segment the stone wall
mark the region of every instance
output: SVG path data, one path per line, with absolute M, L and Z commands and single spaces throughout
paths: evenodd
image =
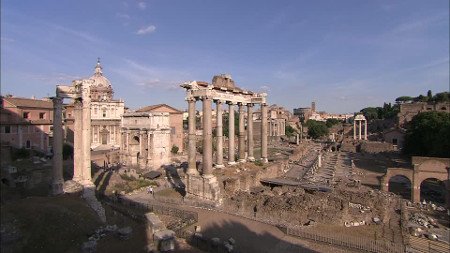
M 362 142 L 360 151 L 366 153 L 375 153 L 390 152 L 395 150 L 392 144 L 391 143 L 383 142 Z

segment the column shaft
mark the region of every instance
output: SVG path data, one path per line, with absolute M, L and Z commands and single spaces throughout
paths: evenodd
M 353 125 L 353 137 L 355 141 L 356 139 L 356 120 L 354 120 Z
M 267 142 L 268 144 L 267 137 L 267 123 L 268 125 L 267 116 L 267 104 L 261 104 L 261 159 L 264 163 L 268 162 L 267 147 Z
M 212 110 L 212 98 L 205 96 L 203 99 L 203 162 L 202 160 L 203 166 L 203 176 L 207 176 L 212 175 Z
M 254 159 L 254 154 L 253 150 L 254 146 L 253 133 L 253 104 L 248 104 L 247 107 L 247 145 L 248 159 L 249 161 L 253 161 Z
M 367 140 L 367 120 L 365 120 L 364 123 L 365 128 L 364 131 L 364 140 Z
M 54 113 L 53 116 L 53 171 L 52 192 L 54 195 L 63 194 L 63 185 L 64 181 L 63 176 L 63 157 L 62 153 L 63 145 L 62 117 L 62 98 L 55 97 L 57 98 L 53 98 Z
M 186 101 L 188 101 L 188 167 L 187 174 L 198 174 L 198 172 L 196 166 L 196 125 L 195 104 L 195 98 L 190 98 Z
M 82 150 L 83 158 L 83 180 L 85 184 L 92 184 L 91 175 L 91 149 L 90 151 L 91 143 L 91 120 L 90 97 L 90 93 L 89 84 L 83 84 L 82 93 L 82 126 L 83 132 L 82 130 L 83 146 Z
M 362 122 L 363 121 L 359 120 L 359 134 L 358 139 L 361 140 L 361 134 Z
M 216 167 L 218 168 L 223 167 L 223 117 L 222 106 L 221 108 L 222 103 L 219 99 L 216 103 L 216 113 L 217 121 L 216 119 L 217 126 L 216 130 L 217 146 L 217 152 L 216 154 L 217 158 Z
M 228 158 L 228 163 L 230 164 L 234 164 L 235 162 L 235 145 L 234 141 L 235 133 L 235 127 L 234 122 L 235 120 L 234 105 L 235 104 L 231 103 L 229 105 L 229 115 L 228 119 L 229 127 L 228 136 L 229 134 L 228 153 L 229 151 Z
M 244 106 L 241 102 L 238 107 L 239 109 L 239 138 L 238 142 L 239 158 L 239 162 L 245 162 L 245 123 Z
M 82 125 L 82 106 L 81 101 L 77 100 L 75 100 L 74 107 L 74 124 L 73 128 L 74 140 L 74 173 L 73 180 L 78 182 L 79 181 L 83 179 L 83 169 L 82 146 L 82 131 L 81 133 Z

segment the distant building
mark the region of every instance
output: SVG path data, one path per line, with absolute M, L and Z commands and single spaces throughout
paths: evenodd
M 402 129 L 394 128 L 396 129 L 391 129 L 384 132 L 383 134 L 383 138 L 385 142 L 391 143 L 394 147 L 394 148 L 401 149 L 402 149 L 404 145 L 405 131 Z
M 450 102 L 431 103 L 423 102 L 415 102 L 411 103 L 406 103 L 400 104 L 400 112 L 398 113 L 399 127 L 404 127 L 405 123 L 411 121 L 414 116 L 422 112 L 431 111 L 445 112 L 449 113 L 450 111 Z
M 91 130 L 92 134 L 91 139 L 91 147 L 94 148 L 101 146 L 101 145 L 108 148 L 120 147 L 120 140 L 121 136 L 120 131 L 121 121 L 121 117 L 124 113 L 124 101 L 112 99 L 114 93 L 110 81 L 103 75 L 102 68 L 98 60 L 95 70 L 94 75 L 89 78 L 93 83 L 90 88 L 91 90 Z M 66 137 L 67 141 L 73 143 L 74 112 L 73 114 L 74 106 L 72 103 L 65 106 L 65 113 L 64 111 L 66 126 Z
M 183 112 L 170 106 L 166 104 L 158 104 L 144 107 L 140 109 L 136 110 L 136 112 L 142 112 L 157 113 L 155 112 L 164 113 L 169 113 L 170 137 L 171 147 L 175 145 L 179 148 L 178 152 L 183 152 Z
M 49 99 L 34 99 L 15 97 L 0 97 L 1 101 L 0 116 L 0 139 L 2 145 L 10 146 L 16 148 L 23 148 L 32 149 L 46 153 L 51 150 L 51 146 L 53 111 L 53 102 Z
M 165 112 L 127 112 L 122 117 L 122 132 L 121 159 L 125 164 L 138 166 L 141 168 L 150 168 L 157 169 L 161 166 L 170 162 L 170 153 L 171 149 L 170 136 L 169 113 Z

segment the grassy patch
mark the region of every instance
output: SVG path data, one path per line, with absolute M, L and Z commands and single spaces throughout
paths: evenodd
M 143 179 L 138 179 L 130 180 L 132 179 L 128 179 L 116 184 L 112 187 L 111 191 L 116 190 L 114 191 L 120 192 L 125 191 L 123 192 L 128 193 L 141 188 L 149 186 L 157 186 L 157 184 L 156 182 Z
M 76 197 L 63 196 L 57 197 L 33 197 L 10 202 L 1 206 L 1 221 L 2 225 L 9 224 L 19 231 L 22 236 L 18 242 L 13 245 L 12 252 L 66 252 L 79 249 L 82 242 L 87 241 L 87 235 L 93 232 L 101 223 L 96 215 L 87 205 L 84 201 Z

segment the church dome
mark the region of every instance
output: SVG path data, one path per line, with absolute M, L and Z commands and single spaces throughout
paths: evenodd
M 91 96 L 94 101 L 100 101 L 111 100 L 112 98 L 113 92 L 111 84 L 109 80 L 104 76 L 103 77 L 102 67 L 100 63 L 100 60 L 98 59 L 94 74 L 93 76 L 89 78 L 89 79 L 93 81 L 93 82 L 90 87 L 91 91 Z

